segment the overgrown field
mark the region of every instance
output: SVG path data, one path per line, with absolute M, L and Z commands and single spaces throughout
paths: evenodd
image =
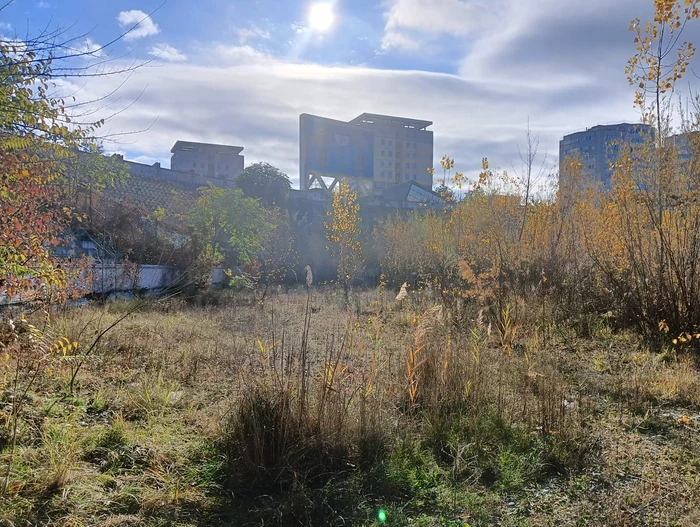
M 605 316 L 564 327 L 548 323 L 549 312 L 520 305 L 494 320 L 479 312 L 460 327 L 452 326 L 427 292 L 412 294 L 402 306 L 378 290 L 352 294 L 350 310 L 345 310 L 342 292 L 313 290 L 268 297 L 263 305 L 244 295 L 210 296 L 205 305 L 177 300 L 151 301 L 132 314 L 133 303 L 88 306 L 52 313 L 49 320 L 34 314 L 35 334 L 48 343 L 63 337 L 79 345 L 55 346 L 32 383 L 37 356 L 25 355 L 17 371 L 16 354 L 2 358 L 4 378 L 0 399 L 0 468 L 11 466 L 6 494 L 0 501 L 0 525 L 180 525 L 380 525 L 380 516 L 387 525 L 670 525 L 700 525 L 700 376 L 690 356 L 650 353 L 635 334 L 612 331 Z M 127 317 L 90 348 L 102 330 L 126 313 Z M 16 446 L 12 456 L 13 410 L 19 407 Z M 77 369 L 72 394 L 69 381 Z

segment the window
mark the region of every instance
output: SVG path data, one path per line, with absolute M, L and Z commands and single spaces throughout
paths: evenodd
M 385 144 L 385 140 L 383 139 L 381 139 L 381 145 L 384 146 Z
M 381 173 L 381 177 L 384 177 L 385 175 L 385 171 L 382 171 Z
M 389 140 L 389 146 L 393 146 L 393 141 L 391 140 Z
M 391 157 L 392 157 L 392 153 L 393 155 L 392 151 L 388 151 L 388 156 Z
M 397 167 L 395 168 L 399 168 L 401 167 L 401 163 L 400 162 L 396 162 L 395 166 Z
M 410 148 L 410 144 L 409 142 L 405 142 L 405 146 L 406 148 Z
M 413 174 L 413 180 L 417 180 L 417 175 L 415 174 Z
M 417 158 L 417 154 L 415 153 L 413 153 L 413 159 L 416 159 Z
M 413 163 L 412 167 L 415 171 L 417 167 L 416 164 L 416 163 Z
M 418 147 L 417 146 L 416 143 L 413 143 L 413 147 L 414 149 Z
M 384 166 L 384 162 L 382 159 L 380 162 L 380 166 L 382 167 Z
M 193 162 L 193 168 L 196 168 L 197 167 L 197 163 L 195 162 Z
M 390 160 L 388 163 L 389 168 L 390 167 L 392 167 L 392 163 Z
M 406 173 L 404 176 L 404 178 L 407 182 L 409 179 L 409 174 Z
M 204 168 L 204 163 L 202 163 L 204 162 L 200 163 L 200 168 Z
M 381 150 L 381 156 L 385 156 L 385 150 Z

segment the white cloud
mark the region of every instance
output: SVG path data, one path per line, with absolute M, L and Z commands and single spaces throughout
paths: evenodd
M 51 8 L 51 4 L 48 2 L 44 1 L 40 1 L 37 3 L 37 7 L 41 9 L 46 9 Z
M 106 123 L 104 135 L 147 129 L 144 133 L 125 137 L 119 148 L 131 157 L 164 158 L 177 139 L 214 142 L 243 146 L 247 162 L 270 161 L 298 181 L 298 115 L 307 112 L 347 121 L 363 112 L 382 113 L 434 121 L 436 162 L 444 153 L 455 157 L 458 169 L 471 175 L 479 172 L 482 157 L 488 156 L 492 166 L 509 169 L 518 162 L 518 152 L 529 116 L 533 133 L 541 135 L 540 150 L 556 163 L 559 139 L 569 132 L 606 122 L 635 121 L 638 116 L 632 105 L 633 89 L 625 81 L 624 64 L 635 48 L 628 27 L 630 17 L 648 18 L 650 6 L 640 7 L 637 0 L 589 0 L 575 3 L 538 0 L 492 0 L 491 8 L 476 20 L 446 20 L 444 8 L 458 0 L 436 0 L 431 5 L 442 14 L 423 12 L 424 25 L 420 27 L 416 13 L 394 11 L 390 34 L 384 34 L 394 49 L 439 44 L 441 35 L 447 35 L 455 61 L 455 74 L 305 64 L 272 57 L 249 44 L 232 45 L 214 44 L 198 50 L 198 57 L 208 64 L 176 63 L 160 68 L 143 68 L 116 94 L 124 105 L 138 98 L 135 104 Z M 93 100 L 109 93 L 123 78 L 98 77 L 83 87 L 77 84 L 65 90 Z M 688 26 L 687 40 L 700 42 L 700 24 Z M 108 106 L 106 112 L 118 110 L 118 103 Z M 410 0 L 392 0 L 390 7 Z M 96 114 L 95 119 L 110 115 Z
M 493 0 L 488 3 L 484 0 L 392 0 L 389 9 L 385 14 L 386 21 L 385 34 L 381 44 L 384 49 L 396 48 L 411 49 L 417 49 L 421 45 L 416 39 L 416 35 L 431 37 L 437 35 L 448 35 L 463 37 L 472 33 L 482 28 L 486 21 L 503 0 Z
M 103 54 L 102 46 L 91 39 L 91 38 L 87 37 L 83 40 L 82 44 L 77 47 L 76 51 L 81 54 L 86 54 L 84 55 L 86 58 L 95 57 L 101 57 Z
M 382 49 L 387 50 L 394 48 L 398 48 L 411 51 L 420 49 L 422 46 L 422 42 L 407 36 L 401 32 L 397 31 L 387 31 L 382 40 Z
M 187 60 L 187 56 L 174 47 L 170 45 L 164 43 L 160 43 L 152 47 L 149 54 L 159 59 L 171 62 L 183 62 Z
M 274 61 L 272 57 L 248 45 L 236 46 L 230 46 L 222 44 L 215 44 L 213 47 L 213 56 L 217 59 L 229 64 L 236 65 L 247 65 L 257 63 L 269 62 Z
M 541 133 L 541 152 L 556 160 L 558 141 L 566 132 L 601 122 L 635 119 L 629 90 L 611 89 L 609 84 L 596 85 L 594 80 L 582 87 L 555 86 L 545 89 L 538 85 L 516 84 L 484 79 L 467 80 L 458 76 L 417 71 L 395 71 L 282 62 L 247 46 L 230 47 L 218 46 L 214 48 L 216 60 L 210 67 L 189 63 L 173 64 L 165 68 L 144 68 L 117 93 L 123 104 L 139 98 L 134 105 L 108 122 L 103 131 L 104 135 L 147 129 L 138 135 L 125 137 L 132 143 L 118 146 L 132 158 L 139 156 L 157 159 L 166 156 L 176 139 L 243 145 L 246 162 L 267 161 L 287 172 L 294 181 L 298 181 L 298 121 L 300 113 L 312 113 L 347 121 L 363 112 L 381 113 L 435 121 L 435 159 L 446 153 L 456 158 L 457 167 L 471 175 L 478 172 L 482 157 L 489 157 L 492 165 L 508 168 L 518 159 L 518 145 L 522 144 L 528 116 L 534 133 Z M 109 92 L 122 78 L 94 78 L 79 96 L 97 98 Z M 620 85 L 624 86 L 624 74 L 620 72 Z M 147 85 L 145 93 L 139 97 L 139 92 Z
M 119 24 L 122 29 L 128 30 L 134 28 L 124 36 L 124 40 L 128 41 L 135 40 L 158 34 L 161 31 L 157 24 L 153 21 L 151 17 L 141 10 L 130 10 L 120 12 L 117 18 Z
M 239 44 L 244 45 L 250 40 L 257 39 L 268 39 L 271 37 L 270 32 L 266 30 L 254 25 L 247 28 L 242 28 L 237 31 L 239 42 Z

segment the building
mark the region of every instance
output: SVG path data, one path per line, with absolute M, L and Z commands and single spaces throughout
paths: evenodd
M 609 125 L 600 125 L 564 136 L 559 145 L 559 159 L 560 189 L 566 185 L 567 169 L 567 160 L 577 155 L 583 166 L 583 173 L 593 183 L 599 184 L 605 189 L 611 188 L 611 179 L 614 165 L 620 152 L 621 147 L 625 144 L 639 144 L 644 142 L 654 130 L 649 125 L 622 123 Z
M 365 195 L 381 195 L 383 190 L 400 183 L 413 181 L 432 189 L 433 177 L 427 170 L 433 166 L 433 132 L 426 129 L 434 123 L 429 121 L 364 113 L 350 121 L 344 122 L 306 114 L 300 115 L 300 190 L 308 190 L 314 186 L 332 189 L 339 179 L 348 178 L 351 185 Z M 326 182 L 327 177 L 331 179 L 331 184 Z
M 177 141 L 171 150 L 171 170 L 182 172 L 193 172 L 199 175 L 208 177 L 231 180 L 243 171 L 244 165 L 243 147 L 184 141 Z
M 122 204 L 149 214 L 158 208 L 166 211 L 167 217 L 175 221 L 190 210 L 194 201 L 198 195 L 198 189 L 210 185 L 222 188 L 235 188 L 234 177 L 243 170 L 243 156 L 238 154 L 244 149 L 240 147 L 177 141 L 172 149 L 171 169 L 162 167 L 160 163 L 146 164 L 125 160 L 122 155 L 116 154 L 111 157 L 124 163 L 128 176 L 113 186 L 108 186 L 99 192 L 99 196 L 91 195 L 89 200 L 104 199 Z M 94 203 L 91 208 L 98 205 Z

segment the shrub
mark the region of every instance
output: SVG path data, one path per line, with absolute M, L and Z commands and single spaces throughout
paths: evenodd
M 244 397 L 240 405 L 224 428 L 222 447 L 227 457 L 229 482 L 233 487 L 273 491 L 292 487 L 299 482 L 316 486 L 322 486 L 328 474 L 345 468 L 349 455 L 348 446 L 341 440 L 324 436 L 316 423 L 312 422 L 308 413 L 299 406 L 287 391 L 259 388 Z

